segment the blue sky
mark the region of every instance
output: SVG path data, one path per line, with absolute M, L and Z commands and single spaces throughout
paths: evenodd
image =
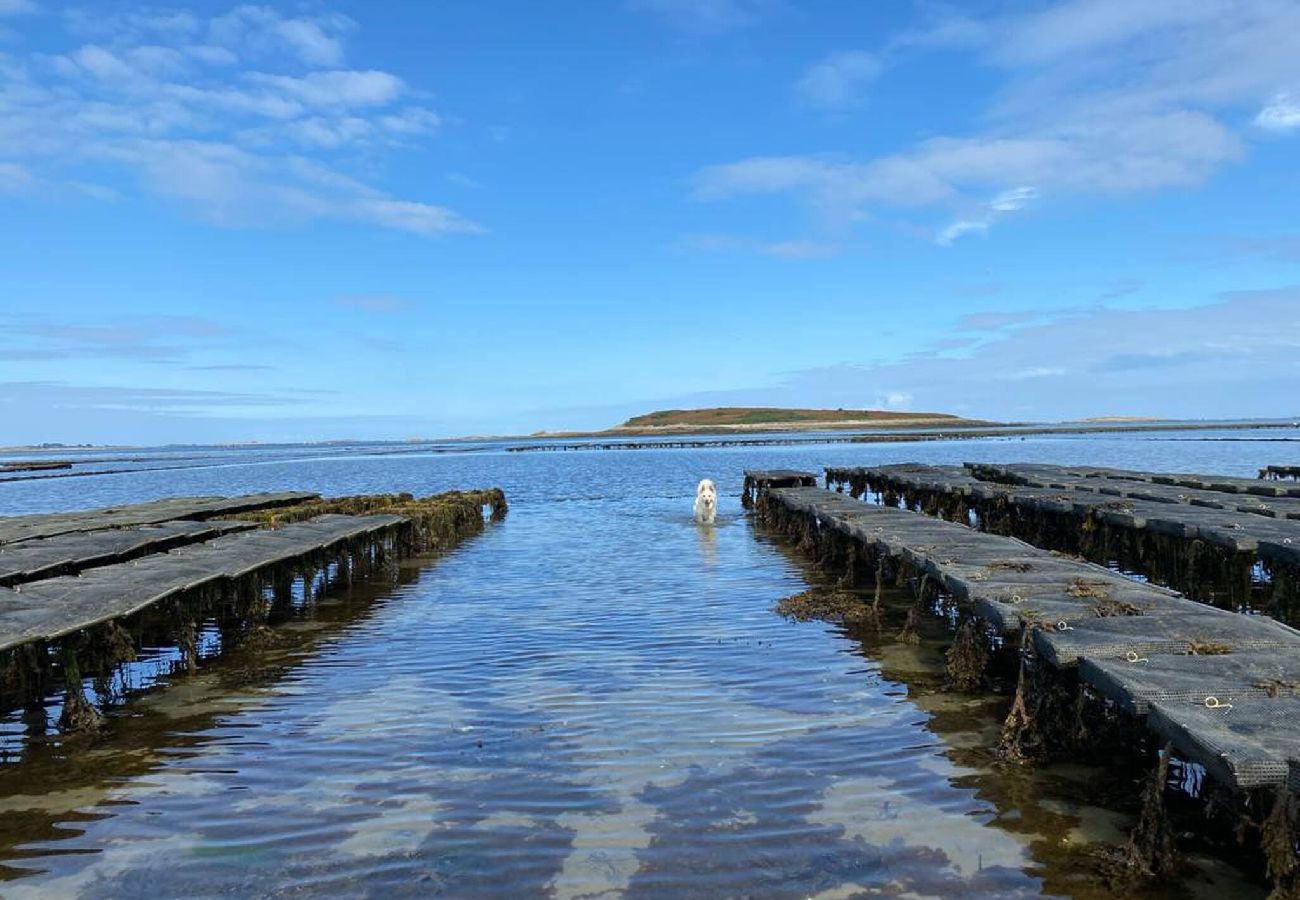
M 47 0 L 0 0 L 0 441 L 131 442 L 403 437 L 601 427 L 655 407 L 752 404 L 939 410 L 1000 419 L 1051 419 L 1114 414 L 1192 417 L 1295 416 L 1300 378 L 1300 5 L 1291 0 L 1075 0 L 1059 3 L 814 2 L 810 0 L 620 0 L 565 2 L 63 5 Z

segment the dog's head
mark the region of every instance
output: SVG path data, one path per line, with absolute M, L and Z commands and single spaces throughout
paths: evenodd
M 716 501 L 716 489 L 713 482 L 709 479 L 704 479 L 699 482 L 697 489 L 697 498 L 708 505 L 713 505 Z

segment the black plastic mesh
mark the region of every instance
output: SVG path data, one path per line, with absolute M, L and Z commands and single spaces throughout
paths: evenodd
M 1080 665 L 1080 676 L 1100 693 L 1135 715 L 1146 715 L 1154 702 L 1202 703 L 1211 698 L 1223 703 L 1236 703 L 1278 697 L 1300 697 L 1300 654 L 1252 651 L 1219 655 L 1194 655 L 1155 656 L 1138 660 L 1085 658 Z
M 1295 726 L 1300 719 L 1300 701 L 1293 697 L 1271 699 L 1245 699 L 1229 704 L 1222 700 L 1219 708 L 1207 708 L 1205 702 L 1164 701 L 1153 704 L 1147 719 L 1148 726 L 1160 736 L 1172 742 L 1182 756 L 1204 765 L 1210 774 L 1222 781 L 1243 788 L 1252 788 L 1285 783 L 1293 790 L 1300 790 L 1300 733 Z
M 127 562 L 89 570 L 81 575 L 54 578 L 21 586 L 20 590 L 0 589 L 0 651 L 36 639 L 51 639 L 117 617 L 129 615 L 174 594 L 220 580 L 237 578 L 269 565 L 287 562 L 350 539 L 380 532 L 406 520 L 396 515 L 358 516 L 328 515 L 274 529 L 262 529 L 223 536 L 205 544 L 193 545 Z

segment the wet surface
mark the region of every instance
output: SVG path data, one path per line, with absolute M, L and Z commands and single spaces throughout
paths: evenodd
M 995 768 L 991 751 L 1007 699 L 943 692 L 943 649 L 952 638 L 943 621 L 926 620 L 920 645 L 895 643 L 908 600 L 890 595 L 883 627 L 787 621 L 773 607 L 818 580 L 793 553 L 754 531 L 738 503 L 741 469 L 903 460 L 1026 459 L 1249 474 L 1275 458 L 1269 443 L 1176 442 L 1110 437 L 882 447 L 765 448 L 607 453 L 422 455 L 230 464 L 217 468 L 0 485 L 3 512 L 40 511 L 187 493 L 230 493 L 293 487 L 333 494 L 501 485 L 512 503 L 509 517 L 437 562 L 352 587 L 280 626 L 268 647 L 226 654 L 191 676 L 164 676 L 114 710 L 102 735 L 72 741 L 28 740 L 0 769 L 0 891 L 4 897 L 283 895 L 846 897 L 881 891 L 913 896 L 1109 896 L 1086 847 L 1122 838 L 1132 820 L 1136 791 L 1101 759 L 1028 771 Z M 1264 894 L 1225 865 L 1205 860 L 1160 896 Z M 701 476 L 720 484 L 719 522 L 710 529 L 691 522 L 691 497 Z

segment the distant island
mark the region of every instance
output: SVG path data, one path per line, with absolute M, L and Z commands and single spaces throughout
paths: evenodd
M 963 428 L 1001 424 L 942 413 L 862 409 L 827 409 L 760 407 L 713 407 L 715 408 L 661 410 L 635 416 L 616 426 L 598 431 L 534 432 L 533 437 L 566 438 L 612 436 L 646 436 L 680 434 L 741 434 L 751 432 L 772 432 L 844 430 Z
M 862 409 L 793 409 L 769 407 L 719 407 L 693 410 L 663 410 L 632 417 L 611 431 L 712 427 L 745 428 L 782 426 L 804 428 L 878 426 L 980 425 L 988 423 L 943 413 L 893 411 Z
M 1104 416 L 1054 423 L 1030 422 L 994 422 L 941 413 L 901 411 L 751 407 L 726 407 L 688 410 L 663 410 L 635 416 L 616 426 L 600 431 L 535 432 L 529 436 L 539 442 L 506 447 L 509 452 L 737 446 L 810 443 L 899 443 L 996 438 L 1026 438 L 1030 436 L 1142 432 L 1298 428 L 1294 420 L 1183 421 L 1133 416 Z M 1214 440 L 1241 440 L 1222 436 Z

